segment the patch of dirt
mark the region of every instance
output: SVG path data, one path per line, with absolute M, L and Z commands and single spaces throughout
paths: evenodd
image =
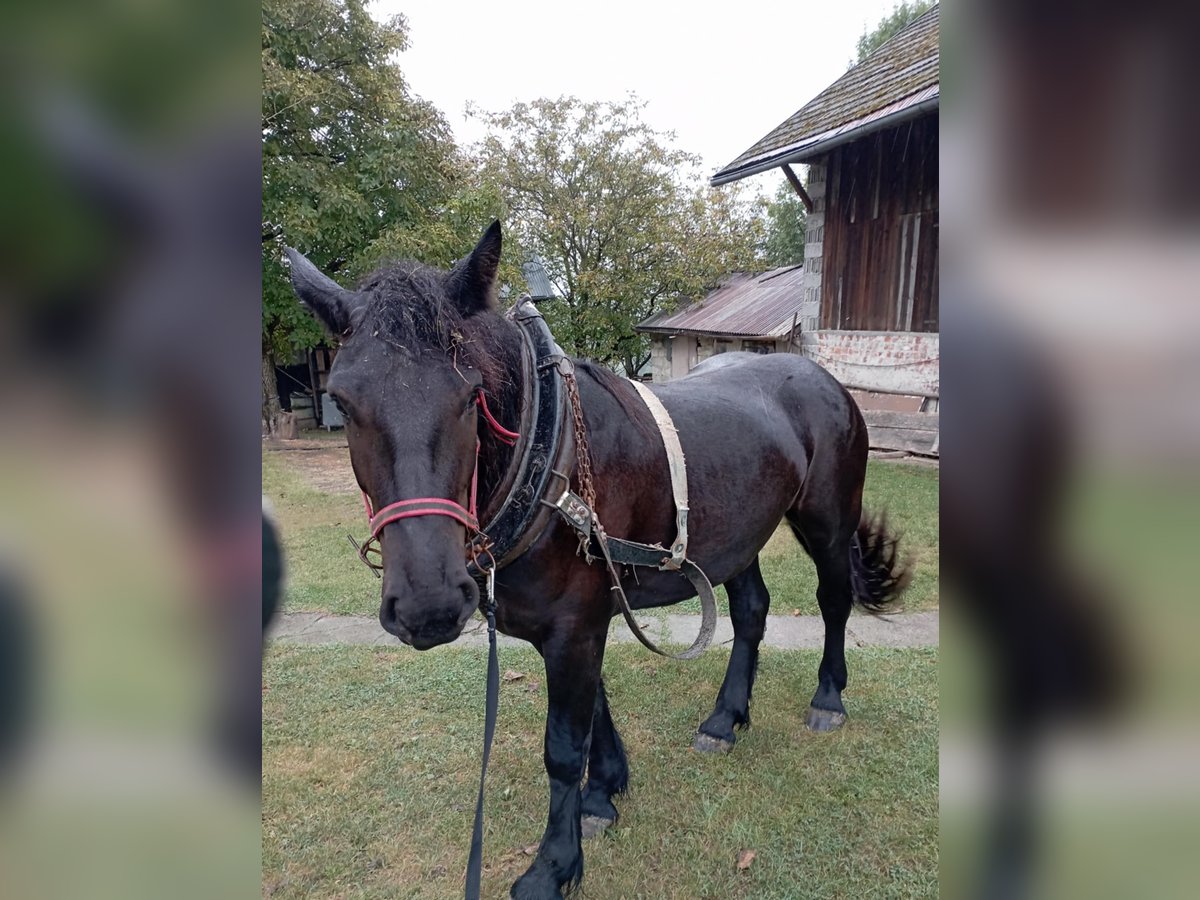
M 267 443 L 267 450 L 280 452 L 284 456 L 288 469 L 297 474 L 315 490 L 329 494 L 357 494 L 359 490 L 350 461 L 348 446 L 344 444 L 332 444 L 328 442 L 300 441 L 282 441 Z

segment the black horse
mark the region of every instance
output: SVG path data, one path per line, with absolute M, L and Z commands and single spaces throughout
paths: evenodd
M 834 378 L 809 360 L 793 355 L 727 354 L 668 384 L 653 388 L 675 422 L 686 459 L 691 500 L 689 557 L 727 591 L 736 639 L 714 711 L 700 726 L 695 745 L 699 750 L 728 750 L 750 720 L 749 703 L 769 602 L 757 555 L 785 518 L 820 575 L 817 597 L 826 627 L 825 648 L 806 724 L 819 732 L 839 727 L 846 715 L 840 695 L 847 682 L 843 635 L 853 601 L 878 611 L 904 588 L 908 574 L 884 525 L 861 514 L 868 445 L 866 426 L 853 400 Z M 342 343 L 327 388 L 345 415 L 351 460 L 359 485 L 376 509 L 410 498 L 441 498 L 467 504 L 477 466 L 480 519 L 487 520 L 521 447 L 508 446 L 482 411 L 512 429 L 520 419 L 524 386 L 520 327 L 500 314 L 495 297 L 502 231 L 496 222 L 471 254 L 447 273 L 408 261 L 375 272 L 356 292 L 342 289 L 293 251 L 292 278 L 298 297 Z M 581 557 L 578 536 L 565 521 L 554 517 L 525 551 L 495 575 L 498 629 L 531 642 L 544 658 L 549 702 L 543 757 L 550 782 L 549 819 L 534 862 L 511 889 L 514 898 L 557 897 L 583 877 L 582 832 L 616 822 L 613 798 L 625 790 L 629 776 L 625 751 L 610 714 L 601 677 L 606 638 L 616 607 L 606 567 Z M 676 522 L 666 455 L 653 418 L 630 384 L 599 365 L 574 361 L 596 492 L 595 511 L 608 534 L 648 544 L 672 541 Z M 480 602 L 480 592 L 466 565 L 463 523 L 444 513 L 393 521 L 380 532 L 383 568 L 381 622 L 386 630 L 420 650 L 455 640 Z M 638 578 L 621 579 L 634 609 L 667 605 L 695 596 L 690 583 L 675 572 L 638 568 Z M 484 409 L 476 402 L 480 387 L 488 400 Z

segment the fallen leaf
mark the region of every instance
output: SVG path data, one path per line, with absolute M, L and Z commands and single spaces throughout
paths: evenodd
M 526 686 L 526 691 L 530 693 L 537 693 L 540 689 L 540 682 L 535 679 L 531 679 Z
M 528 856 L 533 856 L 537 853 L 539 846 L 538 844 L 532 844 L 526 846 L 522 848 L 522 853 Z
M 503 681 L 508 682 L 514 682 L 525 678 L 527 674 L 514 670 L 506 670 L 502 677 Z
M 738 853 L 736 866 L 739 871 L 743 871 L 748 870 L 750 866 L 756 857 L 756 851 L 751 849 L 744 849 Z
M 795 607 L 792 611 L 791 616 L 798 617 L 802 615 L 801 609 Z

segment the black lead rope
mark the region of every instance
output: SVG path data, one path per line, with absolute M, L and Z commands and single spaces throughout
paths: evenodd
M 485 733 L 480 780 L 470 849 L 467 867 L 465 894 L 466 900 L 479 900 L 481 889 L 481 877 L 483 834 L 484 787 L 498 711 L 499 675 L 495 618 L 494 569 L 490 569 L 487 578 L 487 602 L 485 608 L 488 629 L 489 651 L 485 708 Z

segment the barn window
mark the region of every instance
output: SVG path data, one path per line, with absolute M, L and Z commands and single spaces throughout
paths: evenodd
M 747 341 L 742 341 L 742 348 L 744 351 L 762 354 L 768 354 L 773 352 L 773 344 L 769 342 Z

